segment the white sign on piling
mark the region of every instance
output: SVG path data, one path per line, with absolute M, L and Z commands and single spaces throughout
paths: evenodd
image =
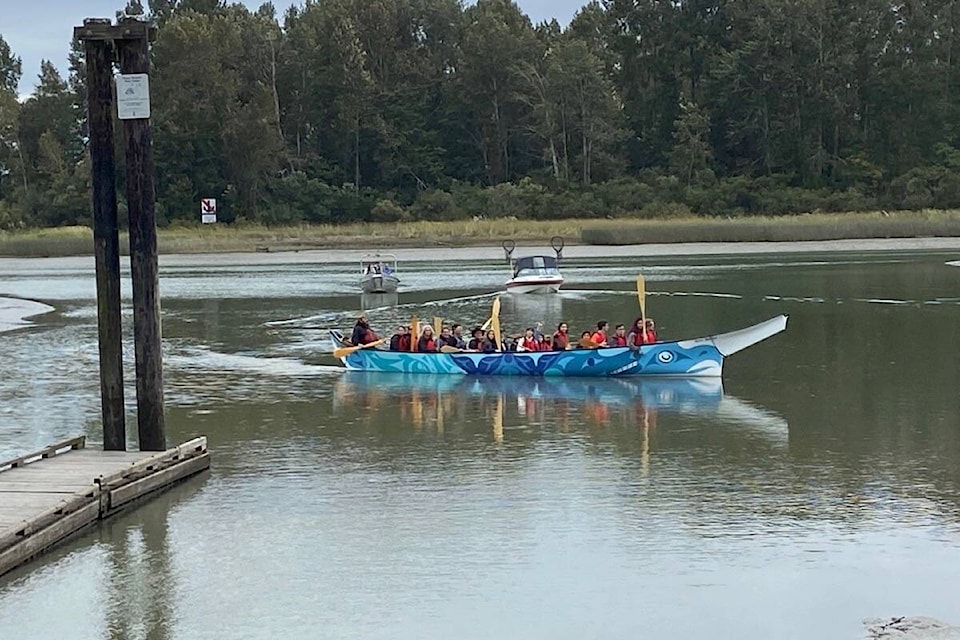
M 149 76 L 143 72 L 138 74 L 123 74 L 116 76 L 117 98 L 118 118 L 122 120 L 133 119 L 145 119 L 150 117 Z
M 201 201 L 201 220 L 203 224 L 217 223 L 216 211 L 217 207 L 215 198 L 203 198 Z

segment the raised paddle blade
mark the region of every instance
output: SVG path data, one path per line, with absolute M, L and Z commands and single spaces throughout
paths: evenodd
M 497 342 L 498 350 L 502 351 L 503 348 L 499 316 L 501 305 L 500 297 L 498 296 L 494 300 L 491 318 L 491 328 L 493 329 L 496 342 Z
M 358 350 L 370 348 L 380 345 L 388 340 L 385 338 L 363 345 L 336 349 L 333 352 L 333 356 L 338 359 L 342 358 Z
M 441 317 L 433 317 L 433 328 L 435 336 L 439 336 L 442 332 L 443 318 Z
M 411 320 L 410 331 L 411 336 L 410 345 L 410 351 L 416 351 L 419 338 L 419 321 L 418 316 L 414 315 Z
M 492 316 L 485 321 L 481 327 L 481 330 L 485 332 L 489 329 L 493 319 Z
M 637 289 L 639 305 L 642 319 L 644 323 L 644 331 L 645 329 L 645 281 L 643 275 L 638 275 L 637 280 Z

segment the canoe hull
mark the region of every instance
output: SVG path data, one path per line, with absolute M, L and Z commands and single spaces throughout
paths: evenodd
M 465 375 L 611 377 L 640 375 L 684 377 L 721 377 L 724 357 L 786 329 L 786 315 L 778 317 L 739 331 L 696 339 L 647 345 L 638 350 L 622 347 L 549 352 L 459 353 L 418 353 L 383 351 L 374 349 L 357 350 L 341 359 L 347 369 L 384 372 Z

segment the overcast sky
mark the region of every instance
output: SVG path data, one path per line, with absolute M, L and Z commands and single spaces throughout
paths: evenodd
M 117 9 L 125 5 L 123 0 L 0 0 L 0 33 L 10 46 L 14 54 L 22 58 L 23 72 L 20 88 L 21 93 L 30 93 L 36 84 L 42 58 L 51 60 L 65 78 L 67 74 L 67 57 L 73 27 L 82 24 L 83 19 L 89 17 L 114 17 Z M 535 22 L 556 18 L 566 27 L 573 15 L 589 0 L 518 0 L 519 7 Z M 291 0 L 273 0 L 279 15 L 291 4 Z M 262 4 L 262 0 L 243 0 L 252 10 Z

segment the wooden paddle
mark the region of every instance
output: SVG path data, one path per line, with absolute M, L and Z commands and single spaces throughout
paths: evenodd
M 465 351 L 457 347 L 452 346 L 448 345 L 444 345 L 440 348 L 440 352 L 445 353 L 459 353 Z
M 442 331 L 443 321 L 443 317 L 433 317 L 433 325 L 434 333 L 435 337 L 439 337 Z
M 646 331 L 645 316 L 645 282 L 642 275 L 638 275 L 637 280 L 637 291 L 642 323 L 642 330 L 645 336 Z
M 417 345 L 419 337 L 419 321 L 418 316 L 414 315 L 411 320 L 410 331 L 411 335 L 410 352 L 417 351 Z
M 594 343 L 591 338 L 583 338 L 578 343 L 580 348 L 591 349 L 596 349 L 601 347 Z
M 388 341 L 387 337 L 373 342 L 362 345 L 335 349 L 333 352 L 333 356 L 338 359 L 342 358 L 356 351 L 377 346 Z
M 494 336 L 498 346 L 499 351 L 503 350 L 500 322 L 499 321 L 499 316 L 501 305 L 500 297 L 498 295 L 494 301 L 491 316 L 491 327 L 494 332 Z

